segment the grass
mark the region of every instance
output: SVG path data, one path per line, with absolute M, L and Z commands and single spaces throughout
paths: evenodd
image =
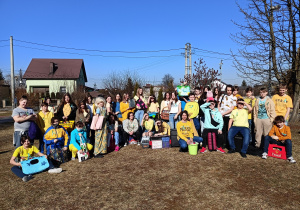
M 9 160 L 13 152 L 12 142 L 13 124 L 1 125 L 0 133 L 0 161 L 1 165 L 0 178 L 0 209 L 22 208 L 26 209 L 31 208 L 43 209 L 48 208 L 87 209 L 198 209 L 202 208 L 217 209 L 296 209 L 300 209 L 300 175 L 299 171 L 300 153 L 300 125 L 292 126 L 293 146 L 293 156 L 299 162 L 293 165 L 281 159 L 269 158 L 263 161 L 260 157 L 250 156 L 246 159 L 241 158 L 239 154 L 223 154 L 215 152 L 209 152 L 195 156 L 191 156 L 187 153 L 179 153 L 177 148 L 154 150 L 141 148 L 135 145 L 123 148 L 118 152 L 113 152 L 100 159 L 91 159 L 85 162 L 71 161 L 62 165 L 63 170 L 62 174 L 49 174 L 45 172 L 34 175 L 34 179 L 24 183 L 10 171 L 11 166 Z

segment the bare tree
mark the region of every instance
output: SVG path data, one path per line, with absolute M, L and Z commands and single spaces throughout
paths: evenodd
M 144 80 L 137 72 L 133 72 L 128 70 L 128 71 L 123 72 L 119 72 L 113 71 L 105 78 L 103 80 L 103 84 L 105 88 L 110 94 L 114 95 L 118 93 L 121 93 L 129 91 L 127 90 L 129 86 L 128 82 L 132 83 L 132 87 L 134 83 L 135 84 L 138 84 L 138 86 L 142 86 L 144 84 Z M 134 89 L 135 88 L 132 88 L 132 92 Z
M 193 88 L 195 87 L 199 87 L 201 88 L 205 86 L 211 86 L 212 82 L 220 79 L 216 78 L 221 74 L 216 70 L 212 68 L 207 67 L 205 62 L 203 58 L 199 58 L 197 63 L 197 61 L 194 62 L 194 71 L 196 72 L 191 75 L 185 75 L 184 79 L 181 80 L 182 83 L 186 82 L 187 83 Z
M 299 1 L 291 0 L 248 0 L 248 8 L 243 8 L 238 4 L 240 11 L 244 16 L 244 23 L 240 23 L 234 22 L 235 25 L 240 28 L 240 32 L 232 35 L 233 39 L 243 47 L 236 54 L 232 54 L 235 60 L 234 65 L 239 72 L 239 76 L 250 81 L 254 81 L 258 83 L 271 80 L 273 84 L 284 83 L 288 85 L 290 95 L 292 96 L 294 104 L 294 109 L 292 114 L 291 121 L 296 121 L 299 108 L 300 92 L 299 84 L 300 80 L 299 75 L 299 58 L 299 45 L 297 50 L 297 38 L 300 34 L 299 15 Z

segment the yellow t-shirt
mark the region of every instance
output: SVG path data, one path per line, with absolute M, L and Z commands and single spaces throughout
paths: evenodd
M 230 115 L 230 118 L 233 119 L 233 126 L 240 127 L 249 127 L 248 118 L 248 110 L 244 109 L 236 109 L 232 111 Z
M 157 102 L 155 103 L 150 103 L 150 105 L 148 109 L 149 112 L 157 112 L 157 108 L 159 108 L 159 104 Z
M 31 157 L 35 156 L 33 155 L 39 153 L 39 150 L 34 146 L 30 146 L 26 149 L 22 146 L 18 147 L 15 151 L 14 150 L 13 157 L 20 157 L 21 159 L 21 161 L 29 159 L 28 158 L 28 153 L 30 157 Z
M 36 121 L 38 126 L 42 132 L 44 134 L 47 129 L 51 126 L 51 120 L 54 116 L 55 115 L 51 112 L 50 111 L 45 114 L 41 111 L 40 111 L 37 116 L 37 121 Z
M 256 98 L 253 99 L 246 97 L 245 96 L 244 101 L 248 104 L 253 108 L 255 104 L 256 100 Z M 248 114 L 248 119 L 252 119 L 252 112 Z M 243 107 L 247 110 L 248 110 L 247 107 L 248 106 Z M 252 104 L 250 104 L 251 102 L 252 99 Z
M 273 96 L 272 99 L 275 105 L 275 109 L 276 113 L 277 116 L 281 115 L 281 116 L 285 117 L 287 110 L 287 108 L 293 108 L 292 100 L 290 96 L 286 95 L 282 96 L 280 96 L 277 94 Z
M 69 103 L 68 103 L 66 104 L 65 104 L 63 108 L 63 112 L 64 116 L 68 117 L 71 113 L 71 108 Z
M 193 101 L 194 102 L 187 102 L 185 106 L 184 110 L 188 111 L 189 116 L 190 115 L 189 117 L 192 119 L 196 117 L 199 113 L 199 106 L 197 102 Z
M 144 120 L 144 126 L 147 131 L 152 131 L 154 124 L 154 120 L 150 119 L 148 120 Z
M 182 139 L 186 141 L 187 141 L 187 138 L 193 139 L 193 126 L 191 122 L 189 121 L 185 122 L 179 121 L 177 124 L 177 139 L 180 140 L 178 139 Z

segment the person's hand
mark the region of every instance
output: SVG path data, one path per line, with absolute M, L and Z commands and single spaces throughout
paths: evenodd
M 250 96 L 251 101 L 252 100 L 256 98 L 254 96 Z
M 85 122 L 88 123 L 89 121 L 89 119 L 86 119 Z
M 112 136 L 114 133 L 114 131 L 112 130 L 110 132 Z
M 22 164 L 21 163 L 17 163 L 18 166 L 21 167 L 22 167 Z
M 82 137 L 82 133 L 78 133 L 79 136 Z
M 178 116 L 177 113 L 174 117 L 175 121 L 178 117 Z
M 82 149 L 80 149 L 79 152 L 81 155 L 83 153 Z
M 222 134 L 222 130 L 218 130 L 218 134 Z
M 58 141 L 58 139 L 54 139 L 54 143 L 57 143 Z
M 63 150 L 65 151 L 69 148 L 66 147 L 64 147 Z
M 189 145 L 193 143 L 193 140 L 189 139 L 188 138 L 187 143 Z
M 47 155 L 42 155 L 47 159 L 48 158 Z
M 133 131 L 132 131 L 128 133 L 131 135 L 133 135 Z
M 273 139 L 278 140 L 279 139 L 278 136 L 272 136 Z

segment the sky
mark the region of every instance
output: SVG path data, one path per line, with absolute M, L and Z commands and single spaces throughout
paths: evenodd
M 193 49 L 192 62 L 197 61 L 200 57 L 204 59 L 208 67 L 218 69 L 222 58 L 223 62 L 222 69 L 222 79 L 225 83 L 241 85 L 242 79 L 238 77 L 237 72 L 233 65 L 232 57 L 224 54 L 236 53 L 240 46 L 230 38 L 230 34 L 236 34 L 239 30 L 232 21 L 242 21 L 243 17 L 234 0 L 217 0 L 213 1 L 193 0 L 189 1 L 175 0 L 154 0 L 150 1 L 136 0 L 112 0 L 108 1 L 98 0 L 54 0 L 48 1 L 0 0 L 0 68 L 5 75 L 10 73 L 10 55 L 9 38 L 13 35 L 14 49 L 14 71 L 26 70 L 32 58 L 56 58 L 83 59 L 88 80 L 87 86 L 93 87 L 94 82 L 99 89 L 103 87 L 102 81 L 109 76 L 111 72 L 121 73 L 128 70 L 134 72 L 141 77 L 148 83 L 159 83 L 165 74 L 171 74 L 177 82 L 184 77 L 185 67 L 184 48 L 186 43 L 190 43 Z

